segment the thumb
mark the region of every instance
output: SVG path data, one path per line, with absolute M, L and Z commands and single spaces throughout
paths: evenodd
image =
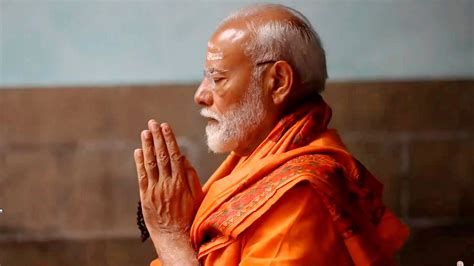
M 189 188 L 194 199 L 197 199 L 201 200 L 203 194 L 202 189 L 198 175 L 194 167 L 192 167 L 190 163 L 185 156 L 184 160 L 184 164 L 187 176 Z

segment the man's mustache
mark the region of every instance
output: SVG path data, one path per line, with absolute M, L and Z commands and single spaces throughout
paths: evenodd
M 212 111 L 207 108 L 202 108 L 200 112 L 201 116 L 205 117 L 206 118 L 210 118 L 218 121 L 219 123 L 221 120 L 221 119 L 220 115 Z

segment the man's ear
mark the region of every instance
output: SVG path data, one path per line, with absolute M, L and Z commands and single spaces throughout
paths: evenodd
M 273 102 L 275 105 L 279 105 L 283 103 L 289 96 L 293 85 L 294 73 L 292 67 L 285 61 L 276 61 L 270 71 L 271 80 L 273 81 L 271 92 Z

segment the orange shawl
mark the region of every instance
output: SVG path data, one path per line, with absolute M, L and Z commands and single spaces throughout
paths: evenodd
M 199 251 L 199 259 L 216 250 L 223 248 L 261 217 L 282 195 L 300 182 L 309 181 L 323 201 L 355 265 L 387 265 L 408 236 L 408 228 L 401 223 L 381 201 L 383 185 L 345 149 L 335 130 L 328 130 L 327 126 L 331 117 L 331 109 L 320 96 L 310 100 L 296 111 L 285 116 L 252 154 L 246 158 L 242 158 L 232 152 L 203 187 L 205 197 L 196 215 L 191 231 L 192 242 Z M 299 160 L 302 166 L 297 169 L 284 169 L 276 175 L 269 174 L 290 160 Z M 338 164 L 311 161 L 311 155 L 326 155 L 334 159 Z

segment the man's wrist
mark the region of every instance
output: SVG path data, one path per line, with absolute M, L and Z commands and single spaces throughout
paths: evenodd
M 188 233 L 184 232 L 163 232 L 152 237 L 155 249 L 163 265 L 199 265 L 197 258 L 197 253 L 192 244 Z

